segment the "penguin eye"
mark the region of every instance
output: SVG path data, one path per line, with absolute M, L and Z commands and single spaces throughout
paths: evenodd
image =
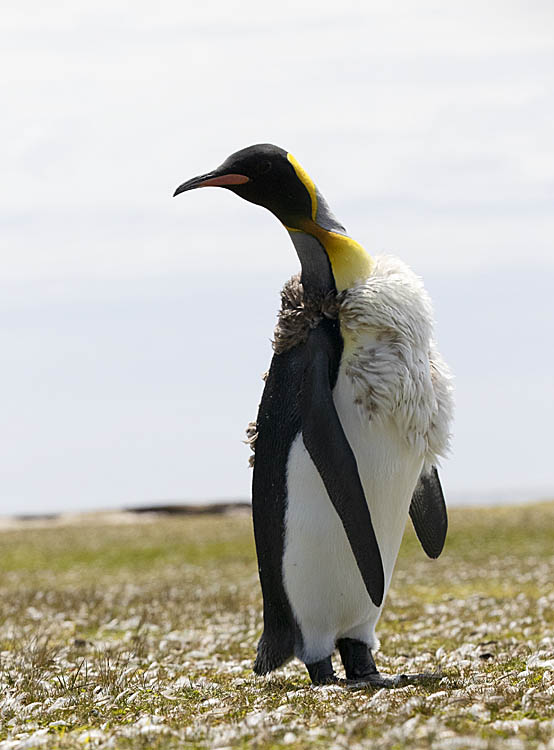
M 261 175 L 266 173 L 272 168 L 272 164 L 270 160 L 265 160 L 261 162 L 260 162 L 257 169 L 259 175 Z

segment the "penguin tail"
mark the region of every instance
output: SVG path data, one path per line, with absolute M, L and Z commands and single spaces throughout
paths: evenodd
M 294 638 L 292 633 L 267 633 L 265 630 L 259 641 L 257 649 L 257 656 L 252 670 L 259 675 L 264 675 L 269 673 L 281 666 L 292 658 L 294 654 Z

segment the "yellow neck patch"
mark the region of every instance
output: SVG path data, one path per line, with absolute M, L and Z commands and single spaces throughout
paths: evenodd
M 371 273 L 373 264 L 371 257 L 361 245 L 351 238 L 340 234 L 323 229 L 314 223 L 308 231 L 318 239 L 323 246 L 329 258 L 336 286 L 338 291 L 343 291 L 368 278 Z
M 326 230 L 316 223 L 318 204 L 316 191 L 314 182 L 293 156 L 289 153 L 287 157 L 293 167 L 298 178 L 306 188 L 310 196 L 311 202 L 311 221 L 307 219 L 301 222 L 298 228 L 286 227 L 290 231 L 302 231 L 316 237 L 323 246 L 329 258 L 336 286 L 338 291 L 343 291 L 366 279 L 371 274 L 373 263 L 371 257 L 361 245 L 351 238 L 338 233 Z

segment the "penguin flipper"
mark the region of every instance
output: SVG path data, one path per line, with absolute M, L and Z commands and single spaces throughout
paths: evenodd
M 283 577 L 283 564 L 287 486 L 287 463 L 291 445 L 300 431 L 300 421 L 297 396 L 300 390 L 304 361 L 304 347 L 297 347 L 273 357 L 265 385 L 257 417 L 252 499 L 253 520 L 259 573 L 264 605 L 264 630 L 259 642 L 254 670 L 258 674 L 267 674 L 288 661 L 294 654 L 297 627 L 284 586 Z
M 384 573 L 381 555 L 361 482 L 355 457 L 342 426 L 334 404 L 330 379 L 330 365 L 333 356 L 332 343 L 324 325 L 320 325 L 310 332 L 306 345 L 306 355 L 300 402 L 302 433 L 304 444 L 322 479 L 330 499 L 343 525 L 370 598 L 376 606 L 381 606 L 384 594 Z
M 426 554 L 431 558 L 437 558 L 441 553 L 444 546 L 448 525 L 445 501 L 437 470 L 434 465 L 430 472 L 420 476 L 412 497 L 409 514 L 418 538 Z

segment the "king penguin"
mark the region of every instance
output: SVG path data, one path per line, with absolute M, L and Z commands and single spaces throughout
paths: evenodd
M 285 285 L 274 341 L 274 352 L 256 419 L 249 435 L 255 451 L 252 497 L 254 531 L 263 599 L 264 625 L 253 671 L 266 675 L 296 656 L 305 664 L 313 684 L 337 683 L 331 657 L 338 647 L 348 683 L 365 683 L 377 687 L 404 685 L 407 675 L 385 676 L 377 670 L 372 652 L 379 646 L 375 631 L 390 582 L 408 515 L 425 552 L 434 559 L 442 551 L 447 529 L 446 507 L 436 467 L 439 458 L 447 453 L 453 406 L 451 376 L 434 343 L 432 306 L 419 278 L 400 260 L 387 256 L 372 257 L 346 232 L 305 170 L 289 152 L 270 144 L 258 144 L 233 153 L 217 169 L 182 183 L 173 195 L 206 186 L 222 187 L 272 212 L 286 229 L 299 257 L 301 272 Z

